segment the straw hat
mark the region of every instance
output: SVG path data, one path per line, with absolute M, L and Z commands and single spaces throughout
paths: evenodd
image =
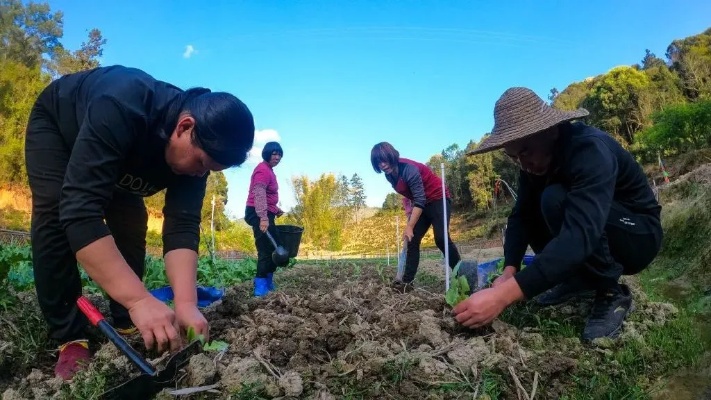
M 586 110 L 581 108 L 574 111 L 564 111 L 553 108 L 546 103 L 530 89 L 519 87 L 513 87 L 505 91 L 495 104 L 494 115 L 495 123 L 491 134 L 475 149 L 466 154 L 471 155 L 479 154 L 501 148 L 511 142 L 537 133 L 564 122 L 586 116 L 590 113 Z

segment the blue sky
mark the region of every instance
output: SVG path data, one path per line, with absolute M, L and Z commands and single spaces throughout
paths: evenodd
M 391 189 L 383 176 L 375 173 L 369 163 L 369 151 L 376 142 L 389 141 L 406 157 L 423 162 L 455 142 L 462 148 L 471 140 L 477 140 L 493 127 L 493 105 L 504 90 L 512 86 L 527 86 L 545 98 L 553 86 L 561 90 L 570 83 L 602 73 L 617 65 L 639 63 L 647 47 L 662 58 L 670 41 L 692 35 L 711 27 L 711 1 L 671 1 L 521 1 L 499 2 L 465 1 L 211 1 L 197 7 L 198 2 L 181 0 L 107 1 L 63 0 L 49 2 L 52 9 L 64 11 L 64 44 L 72 50 L 78 48 L 90 28 L 99 28 L 107 40 L 102 61 L 103 65 L 120 64 L 141 68 L 158 78 L 182 87 L 201 86 L 231 92 L 241 98 L 254 113 L 258 132 L 255 151 L 267 140 L 278 139 L 286 154 L 277 169 L 282 207 L 287 210 L 295 203 L 289 178 L 304 174 L 315 180 L 322 173 L 361 175 L 365 184 L 368 206 L 379 206 Z M 226 171 L 229 187 L 228 213 L 242 218 L 253 163 Z

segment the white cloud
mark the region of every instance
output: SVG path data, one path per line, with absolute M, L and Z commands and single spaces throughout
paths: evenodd
M 255 130 L 255 143 L 259 143 L 264 144 L 271 141 L 278 141 L 281 139 L 279 134 L 276 130 L 272 129 L 266 129 L 262 130 Z
M 183 52 L 183 57 L 187 59 L 188 58 L 190 58 L 193 54 L 197 52 L 192 44 L 188 44 L 185 49 L 184 54 Z
M 281 137 L 277 131 L 273 129 L 266 129 L 262 130 L 256 130 L 255 135 L 253 148 L 250 150 L 249 155 L 247 162 L 252 164 L 256 164 L 262 161 L 261 154 L 263 148 L 266 143 L 272 141 L 280 141 Z

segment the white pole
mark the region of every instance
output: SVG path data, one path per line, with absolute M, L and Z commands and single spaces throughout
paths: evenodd
M 396 218 L 396 244 L 397 254 L 401 253 L 400 252 L 400 247 L 399 224 L 399 215 L 397 215 Z
M 445 172 L 444 163 L 441 163 L 441 172 L 442 190 L 443 212 L 444 238 L 444 259 L 445 281 L 445 288 L 447 292 L 449 290 L 450 282 L 449 252 L 448 245 L 448 233 L 447 216 L 447 212 L 445 176 Z
M 212 200 L 212 204 L 211 202 L 212 207 L 211 218 L 211 226 L 212 246 L 212 258 L 213 264 L 215 261 L 215 242 L 214 225 L 214 221 L 215 201 L 215 196 L 213 193 Z

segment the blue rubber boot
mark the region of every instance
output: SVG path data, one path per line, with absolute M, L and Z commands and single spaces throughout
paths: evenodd
M 268 284 L 269 286 L 268 278 L 262 278 L 256 277 L 254 280 L 254 296 L 257 297 L 261 297 L 266 295 L 269 291 Z
M 267 276 L 268 283 L 268 287 L 269 291 L 273 291 L 277 288 L 276 287 L 273 282 L 273 273 L 269 273 Z

